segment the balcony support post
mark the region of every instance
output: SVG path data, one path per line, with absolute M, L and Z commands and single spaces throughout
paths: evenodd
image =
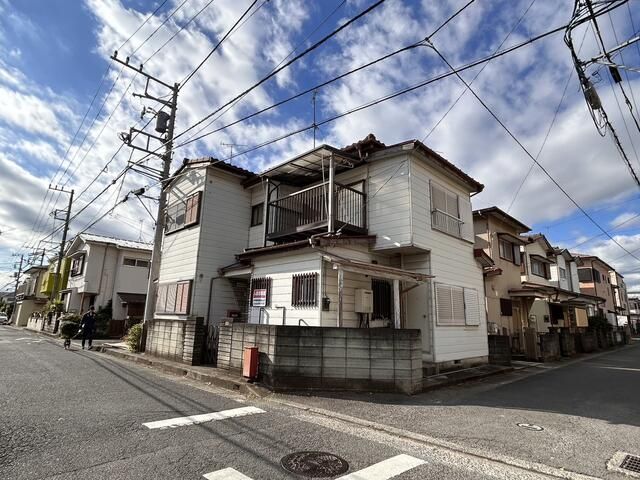
M 271 195 L 271 187 L 270 182 L 267 177 L 264 184 L 264 192 L 265 194 L 263 206 L 263 225 L 262 223 L 263 231 L 263 247 L 267 246 L 268 223 L 269 221 L 269 206 Z
M 328 233 L 335 233 L 335 166 L 334 157 L 332 153 L 329 158 L 329 169 L 328 208 Z
M 397 279 L 393 279 L 393 292 L 394 314 L 394 329 L 400 329 L 401 327 L 400 292 L 400 281 Z

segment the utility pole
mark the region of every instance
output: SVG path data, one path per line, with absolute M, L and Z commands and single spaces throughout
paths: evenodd
M 20 256 L 20 260 L 17 274 L 16 275 L 16 281 L 14 291 L 14 297 L 13 308 L 11 316 L 12 317 L 16 314 L 17 306 L 17 292 L 19 285 L 20 279 L 22 272 L 22 268 L 24 259 L 24 255 L 22 253 Z
M 143 71 L 143 66 L 135 67 L 129 64 L 129 56 L 123 61 L 117 58 L 117 50 L 111 57 L 111 59 L 133 70 L 146 78 L 145 90 L 143 94 L 133 94 L 135 96 L 156 101 L 169 108 L 169 113 L 162 110 L 157 111 L 147 108 L 143 109 L 143 116 L 147 111 L 156 114 L 156 132 L 166 135 L 163 137 L 151 134 L 131 127 L 128 133 L 121 134 L 121 139 L 131 148 L 159 156 L 163 162 L 162 171 L 138 164 L 133 170 L 148 176 L 154 176 L 160 180 L 160 194 L 149 277 L 145 306 L 141 351 L 143 351 L 146 343 L 146 333 L 148 324 L 153 318 L 155 308 L 157 289 L 157 280 L 159 273 L 161 258 L 161 247 L 165 223 L 166 195 L 164 187 L 169 176 L 172 158 L 173 143 L 179 87 L 178 83 L 170 85 Z M 171 91 L 171 101 L 149 94 L 150 81 Z M 150 148 L 151 139 L 158 140 L 164 144 L 165 149 L 163 154 L 159 154 Z M 134 134 L 146 137 L 146 146 L 142 147 L 133 144 Z
M 60 285 L 60 275 L 64 254 L 70 219 L 70 215 L 74 194 L 74 190 L 66 190 L 62 187 L 54 186 L 53 188 L 50 184 L 49 189 L 69 194 L 69 200 L 68 205 L 64 219 L 64 226 L 60 246 L 54 279 L 53 288 L 49 299 L 53 302 L 56 299 Z M 54 212 L 54 219 L 60 219 L 55 216 L 57 212 Z

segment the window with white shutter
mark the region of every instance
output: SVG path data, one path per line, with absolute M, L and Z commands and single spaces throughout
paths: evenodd
M 465 325 L 464 289 L 460 287 L 442 284 L 436 284 L 436 295 L 437 323 L 440 325 Z
M 479 299 L 477 290 L 469 288 L 465 288 L 464 291 L 465 317 L 465 324 L 469 326 L 476 326 L 480 325 L 480 314 Z
M 460 213 L 459 199 L 457 195 L 430 181 L 432 226 L 433 228 L 457 237 L 461 237 L 461 229 L 462 221 Z
M 480 311 L 479 298 L 477 290 L 475 289 L 443 284 L 436 284 L 436 304 L 437 324 L 444 326 L 476 326 L 480 325 Z

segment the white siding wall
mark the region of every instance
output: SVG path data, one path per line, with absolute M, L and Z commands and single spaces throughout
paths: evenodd
M 557 263 L 550 266 L 551 282 L 553 282 L 562 289 L 569 290 L 569 282 L 568 278 L 570 273 L 567 267 L 565 259 L 562 255 L 556 255 L 555 259 Z M 560 268 L 564 269 L 566 273 L 566 278 L 561 280 L 560 275 Z
M 479 301 L 480 326 L 438 326 L 435 310 L 435 302 L 431 300 L 430 311 L 430 318 L 434 326 L 434 345 L 433 352 L 428 351 L 426 343 L 423 352 L 424 358 L 437 362 L 442 362 L 488 355 L 486 312 L 483 304 L 484 294 L 484 284 L 482 270 L 473 256 L 473 222 L 469 192 L 449 176 L 428 164 L 422 158 L 413 158 L 411 162 L 411 212 L 413 231 L 413 245 L 430 252 L 430 264 L 431 272 L 435 277 L 430 288 L 430 300 L 435 298 L 435 283 L 442 283 L 476 290 Z M 431 228 L 430 180 L 460 196 L 460 215 L 464 223 L 465 238 L 457 238 Z M 421 322 L 420 318 L 411 318 L 411 322 Z M 425 260 L 422 269 L 430 268 Z M 430 334 L 427 329 L 423 334 Z
M 572 281 L 572 290 L 577 293 L 580 293 L 579 279 L 578 274 L 578 269 L 577 265 L 575 261 L 573 261 L 569 263 L 569 265 L 570 273 Z
M 271 306 L 265 309 L 260 320 L 261 323 L 281 325 L 283 321 L 283 308 L 275 308 L 283 306 L 286 310 L 286 325 L 299 325 L 299 319 L 304 319 L 302 325 L 313 326 L 322 326 L 320 315 L 320 305 L 321 301 L 320 286 L 322 282 L 321 273 L 321 258 L 317 251 L 309 250 L 295 251 L 267 257 L 258 257 L 254 259 L 254 267 L 252 276 L 255 278 L 268 277 L 272 278 L 271 293 Z M 318 306 L 314 308 L 300 308 L 291 306 L 292 274 L 317 272 L 319 276 L 318 283 Z M 260 308 L 249 306 L 249 323 L 259 323 Z M 331 326 L 336 326 L 334 322 Z
M 553 286 L 554 282 L 553 281 L 537 275 L 533 275 L 531 268 L 531 255 L 535 255 L 546 258 L 546 251 L 539 241 L 535 241 L 535 242 L 528 244 L 523 247 L 526 253 L 525 256 L 527 274 L 522 275 L 522 281 L 525 281 L 538 284 Z
M 435 321 L 433 316 L 434 308 L 431 293 L 433 287 L 432 280 L 410 289 L 406 296 L 405 327 L 420 329 L 423 348 L 423 360 L 428 361 L 433 361 L 432 337 Z M 422 253 L 402 256 L 402 268 L 424 274 L 432 274 L 431 268 L 430 253 L 426 252 Z
M 381 159 L 370 164 L 367 186 L 368 202 L 368 229 L 370 234 L 377 236 L 375 248 L 379 249 L 388 248 L 395 248 L 411 245 L 411 201 L 409 177 L 410 161 L 406 153 L 387 159 Z
M 251 192 L 241 186 L 242 178 L 210 167 L 208 173 L 201 215 L 201 235 L 198 249 L 191 253 L 197 260 L 197 268 L 193 286 L 191 315 L 208 318 L 209 300 L 212 278 L 219 277 L 218 269 L 236 262 L 235 255 L 243 251 L 248 245 L 248 232 L 250 223 L 251 203 Z M 218 321 L 228 310 L 238 308 L 230 283 L 225 281 L 215 281 L 215 310 L 212 306 L 213 321 Z
M 163 236 L 162 255 L 159 277 L 159 283 L 171 282 L 191 279 L 195 277 L 199 239 L 201 226 L 206 220 L 203 215 L 204 208 L 201 208 L 200 224 Z M 206 170 L 202 168 L 194 168 L 186 175 L 178 179 L 173 183 L 169 193 L 167 205 L 171 205 L 178 201 L 184 201 L 190 195 L 195 192 L 204 190 L 206 175 Z M 205 194 L 201 199 L 204 203 Z

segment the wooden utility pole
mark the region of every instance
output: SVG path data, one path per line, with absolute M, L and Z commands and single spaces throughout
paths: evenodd
M 52 291 L 50 295 L 50 299 L 52 302 L 56 299 L 60 285 L 60 275 L 64 254 L 68 232 L 70 219 L 70 214 L 74 195 L 74 191 L 73 189 L 69 191 L 57 186 L 53 187 L 50 184 L 49 189 L 69 194 L 69 200 L 68 205 L 64 219 L 64 226 L 60 246 L 54 279 Z M 57 218 L 54 211 L 54 218 Z
M 22 272 L 22 268 L 24 259 L 24 255 L 20 254 L 20 260 L 17 274 L 16 275 L 16 281 L 14 291 L 14 295 L 13 308 L 11 316 L 12 317 L 16 314 L 17 306 L 17 292 L 19 285 L 20 279 Z
M 156 225 L 144 314 L 144 327 L 141 347 L 143 351 L 146 340 L 146 326 L 153 318 L 155 308 L 157 289 L 157 281 L 160 269 L 162 240 L 165 224 L 166 195 L 164 188 L 169 177 L 172 158 L 173 144 L 179 87 L 178 82 L 171 85 L 162 81 L 143 71 L 142 65 L 135 67 L 129 64 L 128 56 L 124 61 L 117 58 L 117 52 L 115 52 L 111 59 L 133 70 L 147 79 L 144 94 L 133 94 L 135 96 L 156 101 L 169 108 L 169 113 L 162 111 L 155 112 L 149 108 L 144 110 L 154 112 L 156 116 L 156 131 L 166 136 L 153 135 L 138 129 L 131 128 L 128 134 L 120 136 L 129 147 L 160 157 L 163 162 L 162 170 L 151 169 L 142 165 L 135 165 L 134 171 L 143 170 L 139 172 L 147 176 L 154 175 L 160 180 L 160 192 Z M 151 81 L 171 91 L 171 101 L 150 94 L 148 89 Z M 150 143 L 151 139 L 162 142 L 164 146 L 164 153 L 160 154 L 151 149 Z M 146 138 L 146 146 L 142 147 L 132 144 L 136 134 Z

